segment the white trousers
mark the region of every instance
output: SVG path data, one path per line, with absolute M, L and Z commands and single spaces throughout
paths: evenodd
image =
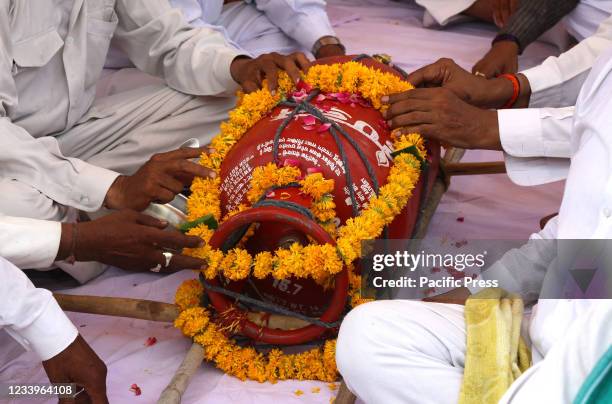
M 225 5 L 218 19 L 211 24 L 220 28 L 228 39 L 242 49 L 248 52 L 254 56 L 258 56 L 276 51 L 281 54 L 289 54 L 299 51 L 309 53 L 311 49 L 305 49 L 296 41 L 287 35 L 264 14 L 251 4 L 240 1 Z M 111 45 L 105 67 L 110 68 L 121 68 L 133 66 L 129 59 L 118 49 Z M 194 27 L 210 25 L 199 18 L 190 22 Z
M 360 306 L 350 312 L 343 321 L 338 338 L 336 357 L 338 368 L 349 389 L 367 404 L 438 404 L 457 403 L 463 375 L 466 333 L 462 306 L 402 300 L 374 302 Z M 514 383 L 500 402 L 505 403 L 571 403 L 591 369 L 612 343 L 612 300 L 586 301 L 545 301 L 546 310 L 539 310 L 533 317 L 531 326 L 534 345 L 547 346 L 544 358 L 533 366 Z M 557 327 L 547 325 L 553 318 Z M 547 340 L 543 345 L 540 340 Z
M 444 26 L 456 22 L 460 22 L 463 20 L 469 20 L 469 18 L 463 18 L 460 14 L 471 6 L 477 0 L 416 0 L 417 4 L 425 8 L 425 13 L 423 19 L 423 25 L 427 27 Z
M 303 49 L 298 42 L 288 36 L 262 12 L 258 10 L 252 5 L 241 1 L 232 3 L 225 5 L 219 19 L 213 24 L 223 26 L 226 31 L 229 38 L 243 49 L 249 52 L 255 56 L 259 56 L 266 53 L 277 52 L 281 54 L 289 54 L 298 51 L 309 53 L 310 49 Z

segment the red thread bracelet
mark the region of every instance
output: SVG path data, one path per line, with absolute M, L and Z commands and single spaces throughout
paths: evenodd
M 502 109 L 505 109 L 513 107 L 517 100 L 519 96 L 520 92 L 520 82 L 515 74 L 503 74 L 497 77 L 504 78 L 508 80 L 512 83 L 513 87 L 513 92 L 512 96 L 502 107 Z

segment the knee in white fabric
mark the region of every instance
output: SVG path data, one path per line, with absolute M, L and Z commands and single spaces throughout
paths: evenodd
M 361 305 L 350 311 L 344 319 L 339 332 L 336 351 L 336 360 L 339 371 L 350 386 L 352 380 L 367 377 L 367 373 L 376 372 L 377 356 L 384 353 L 383 345 L 389 347 L 394 343 L 385 339 L 393 339 L 393 331 L 381 325 L 393 318 L 389 309 L 393 301 L 377 301 Z

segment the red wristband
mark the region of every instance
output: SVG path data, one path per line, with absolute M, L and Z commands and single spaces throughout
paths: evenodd
M 520 92 L 520 82 L 515 74 L 503 74 L 497 77 L 504 78 L 508 80 L 512 83 L 513 87 L 513 93 L 511 97 L 502 107 L 502 109 L 512 108 L 516 102 L 519 96 Z

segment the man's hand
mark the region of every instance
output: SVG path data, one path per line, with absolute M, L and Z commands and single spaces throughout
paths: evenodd
M 233 78 L 243 89 L 247 93 L 255 91 L 261 88 L 264 80 L 267 80 L 268 88 L 272 93 L 278 88 L 278 74 L 281 70 L 286 72 L 296 84 L 301 77 L 301 72 L 306 70 L 309 67 L 310 63 L 304 54 L 297 52 L 287 56 L 276 53 L 265 54 L 253 59 L 245 57 L 237 57 L 231 64 L 230 71 Z
M 164 250 L 180 251 L 184 248 L 196 248 L 204 242 L 198 237 L 185 235 L 174 229 L 164 230 L 168 224 L 150 216 L 133 211 L 126 210 L 111 214 L 96 220 L 77 224 L 77 235 L 74 254 L 77 261 L 96 261 L 115 266 L 128 270 L 147 271 L 159 264 L 163 265 L 160 272 L 174 272 L 184 269 L 199 269 L 205 266 L 206 262 L 200 259 L 182 255 L 178 252 L 174 253 L 168 268 L 164 268 L 165 263 Z M 63 233 L 60 245 L 66 245 Z M 61 259 L 66 257 L 57 256 Z
M 488 80 L 485 78 L 476 76 L 463 69 L 450 59 L 443 58 L 432 64 L 419 69 L 408 75 L 407 80 L 416 87 L 442 87 L 451 91 L 462 100 L 472 105 L 485 108 L 498 108 L 505 104 L 511 97 L 513 90 L 512 83 L 505 79 Z
M 208 149 L 204 148 L 184 148 L 155 155 L 134 174 L 130 176 L 119 176 L 111 186 L 106 195 L 105 206 L 111 209 L 132 209 L 138 211 L 144 210 L 152 202 L 167 203 L 173 200 L 176 195 L 182 191 L 184 187 L 190 185 L 194 177 L 214 177 L 215 173 L 189 160 L 198 157 Z
M 501 28 L 505 26 L 508 22 L 511 16 L 515 13 L 518 8 L 519 4 L 519 0 L 494 0 L 493 9 L 493 14 L 492 18 L 497 27 Z
M 76 339 L 63 351 L 51 359 L 42 362 L 45 371 L 51 383 L 77 383 L 77 391 L 83 386 L 86 391 L 78 395 L 74 401 L 71 399 L 60 399 L 59 403 L 83 403 L 104 404 L 109 403 L 106 394 L 106 381 L 107 369 L 104 363 L 96 354 L 82 337 L 79 334 Z
M 468 288 L 463 287 L 459 287 L 461 288 L 454 289 L 448 292 L 438 295 L 422 299 L 423 301 L 440 303 L 465 305 L 466 301 L 471 294 Z
M 390 105 L 383 115 L 392 129 L 401 129 L 401 133 L 412 133 L 417 132 L 428 138 L 437 140 L 444 144 L 465 148 L 502 150 L 501 145 L 496 111 L 484 110 L 470 105 L 460 99 L 452 92 L 445 88 L 421 88 L 393 95 L 382 100 Z
M 316 59 L 322 59 L 320 58 L 339 56 L 343 56 L 345 55 L 345 51 L 343 47 L 339 46 L 340 45 L 328 44 L 330 45 L 325 45 L 320 48 L 315 56 Z
M 518 55 L 519 49 L 517 44 L 512 41 L 500 41 L 495 43 L 492 47 L 482 59 L 474 65 L 472 71 L 475 75 L 478 72 L 483 74 L 487 78 L 492 78 L 505 73 L 516 73 L 518 69 Z

